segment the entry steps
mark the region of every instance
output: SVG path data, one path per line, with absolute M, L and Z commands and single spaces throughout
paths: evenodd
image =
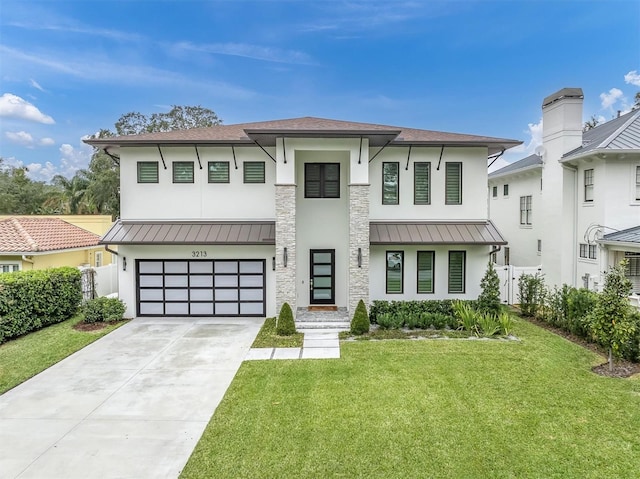
M 320 329 L 325 330 L 329 329 L 341 331 L 350 329 L 350 319 L 346 307 L 327 307 L 325 308 L 316 306 L 311 309 L 306 307 L 297 308 L 295 322 L 297 330 L 316 330 Z

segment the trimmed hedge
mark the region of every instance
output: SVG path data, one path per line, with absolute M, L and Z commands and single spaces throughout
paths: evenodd
M 81 272 L 76 268 L 66 267 L 43 270 L 24 271 L 0 274 L 0 343 L 13 338 L 41 328 L 48 325 L 61 322 L 73 316 L 77 311 L 82 299 L 81 282 Z
M 369 315 L 371 323 L 375 324 L 379 324 L 379 319 L 381 315 L 386 314 L 393 316 L 404 316 L 419 317 L 426 313 L 433 315 L 438 315 L 434 318 L 440 323 L 442 317 L 454 317 L 453 305 L 453 300 L 396 301 L 374 300 L 370 307 Z M 468 303 L 471 307 L 475 308 L 477 301 L 469 300 L 463 300 L 463 302 Z
M 281 336 L 288 336 L 292 335 L 296 333 L 295 323 L 292 310 L 289 304 L 285 302 L 282 306 L 280 313 L 277 320 L 276 329 L 277 334 Z
M 85 303 L 83 307 L 84 321 L 85 323 L 106 322 L 118 321 L 123 319 L 123 316 L 126 309 L 124 302 L 116 298 L 99 297 Z
M 352 319 L 350 325 L 350 329 L 352 334 L 361 335 L 369 332 L 370 324 L 368 314 L 365 305 L 362 298 L 358 303 Z

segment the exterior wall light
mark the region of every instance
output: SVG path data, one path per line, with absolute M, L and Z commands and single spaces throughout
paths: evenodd
M 283 266 L 286 267 L 287 267 L 288 256 L 287 251 L 287 247 L 284 247 L 283 252 Z
M 362 266 L 362 248 L 359 247 L 358 249 L 357 258 L 357 264 L 360 269 Z
M 272 258 L 272 270 L 275 271 L 276 269 L 276 260 L 275 256 L 273 257 Z
M 127 262 L 126 257 L 122 257 L 122 270 L 125 271 L 126 271 L 127 266 Z

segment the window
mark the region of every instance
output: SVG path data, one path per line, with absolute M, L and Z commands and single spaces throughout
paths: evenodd
M 508 184 L 504 184 L 503 187 L 503 196 L 508 196 L 509 194 L 509 186 Z
M 597 246 L 595 245 L 581 243 L 579 246 L 579 255 L 581 258 L 596 259 L 597 251 Z
M 625 252 L 625 258 L 628 262 L 626 267 L 625 276 L 631 281 L 632 287 L 632 291 L 637 294 L 640 294 L 640 253 Z
M 435 251 L 417 251 L 417 293 L 434 293 L 434 263 Z
M 542 240 L 538 239 L 537 242 L 537 252 L 540 253 L 542 252 Z
M 403 293 L 403 267 L 404 251 L 386 251 L 386 294 L 399 294 Z
M 95 267 L 101 267 L 103 264 L 103 253 L 101 252 L 95 252 Z
M 636 200 L 640 200 L 640 166 L 636 166 L 635 173 L 635 198 Z
M 340 198 L 340 163 L 305 163 L 305 198 Z
M 520 199 L 520 225 L 532 225 L 532 196 L 521 196 Z
M 395 205 L 399 204 L 399 162 L 383 162 L 382 171 L 382 178 L 383 182 L 382 189 L 382 205 Z
M 506 265 L 510 265 L 510 249 L 509 247 L 505 247 L 504 250 L 504 264 Z
M 416 162 L 414 165 L 414 204 L 419 205 L 426 205 L 430 204 L 430 178 L 431 162 Z
M 158 162 L 137 162 L 137 183 L 158 183 Z
M 194 183 L 194 162 L 173 162 L 173 183 Z
M 594 169 L 588 169 L 584 171 L 584 202 L 593 202 L 594 173 Z
M 265 183 L 265 162 L 243 162 L 243 169 L 244 183 Z
M 466 255 L 466 251 L 449 251 L 449 264 L 448 293 L 465 293 L 465 277 Z
M 497 186 L 493 186 L 492 189 L 492 197 L 496 198 L 498 195 L 498 190 Z
M 458 205 L 462 204 L 462 163 L 458 162 L 446 162 L 445 167 L 445 204 L 450 205 Z
M 229 183 L 229 162 L 208 162 L 208 183 Z
M 0 273 L 2 273 L 15 272 L 20 270 L 20 265 L 18 264 L 0 264 Z

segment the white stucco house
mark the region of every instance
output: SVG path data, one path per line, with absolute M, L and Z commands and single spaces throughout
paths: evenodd
M 543 118 L 543 144 L 536 155 L 530 156 L 489 174 L 490 218 L 502 232 L 509 244 L 497 258 L 497 263 L 521 266 L 540 266 L 548 285 L 559 286 L 563 284 L 597 289 L 603 285 L 603 272 L 624 258 L 629 260 L 627 275 L 632 281 L 635 293 L 640 293 L 640 110 L 631 111 L 583 133 L 583 91 L 579 88 L 565 88 L 544 99 L 542 106 Z
M 122 216 L 101 240 L 106 246 L 117 245 L 120 258 L 119 293 L 130 316 L 263 316 L 276 314 L 285 301 L 296 311 L 313 306 L 337 307 L 352 313 L 358 301 L 418 299 L 475 298 L 493 246 L 506 243 L 487 215 L 487 158 L 521 142 L 506 139 L 305 117 L 294 119 L 219 126 L 190 130 L 86 140 L 92 145 L 120 158 Z

